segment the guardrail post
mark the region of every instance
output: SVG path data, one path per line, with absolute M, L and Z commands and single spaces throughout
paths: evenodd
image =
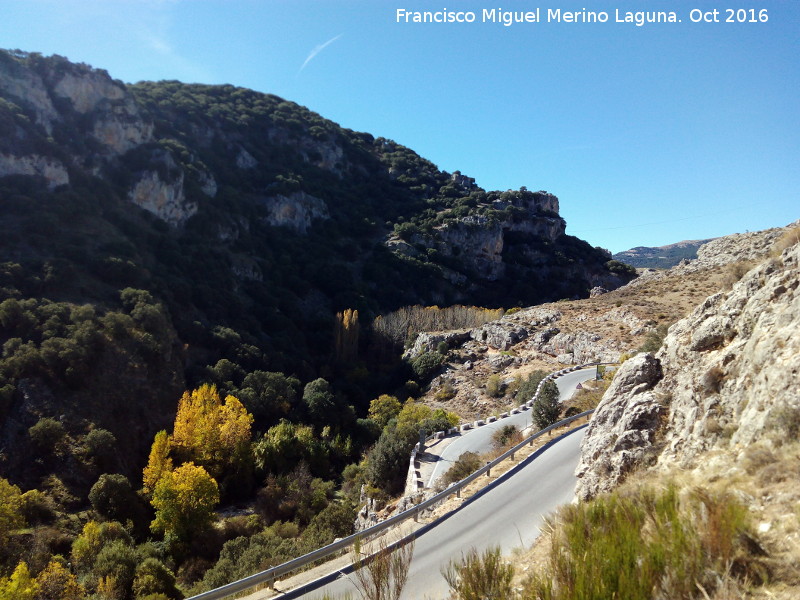
M 490 462 L 489 464 L 487 461 L 487 469 L 486 473 L 487 477 L 490 477 L 491 475 L 491 467 L 489 467 Z
M 461 487 L 458 487 L 456 491 L 456 497 L 460 499 L 461 497 Z
M 419 510 L 415 510 L 414 515 L 414 521 L 418 523 L 419 521 Z

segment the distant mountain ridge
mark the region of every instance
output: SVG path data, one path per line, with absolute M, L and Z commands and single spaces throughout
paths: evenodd
M 700 246 L 717 238 L 709 238 L 701 240 L 687 240 L 659 247 L 647 247 L 641 246 L 617 253 L 613 255 L 614 259 L 638 268 L 653 268 L 664 269 L 677 265 L 681 260 L 697 258 L 697 251 Z

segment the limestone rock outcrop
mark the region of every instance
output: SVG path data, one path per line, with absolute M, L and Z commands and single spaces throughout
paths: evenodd
M 278 195 L 265 199 L 264 203 L 268 211 L 267 220 L 271 225 L 287 227 L 301 234 L 305 234 L 315 219 L 329 219 L 328 208 L 324 201 L 304 192 L 296 192 L 288 195 Z
M 147 171 L 142 174 L 129 193 L 128 197 L 133 203 L 150 212 L 171 225 L 176 226 L 181 225 L 197 211 L 197 205 L 193 203 L 187 203 L 183 190 L 184 178 L 182 171 L 175 181 L 163 181 L 157 171 Z
M 42 177 L 46 180 L 48 188 L 52 190 L 57 186 L 69 184 L 69 175 L 65 166 L 58 159 L 35 154 L 24 156 L 16 156 L 12 154 L 0 154 L 0 177 L 11 175 L 29 175 Z
M 623 363 L 596 410 L 581 444 L 581 457 L 576 473 L 578 480 L 576 494 L 578 498 L 585 499 L 614 488 L 632 468 L 636 467 L 654 443 L 656 428 L 665 409 L 653 388 L 662 378 L 661 362 L 649 354 L 641 354 Z
M 777 256 L 765 258 L 730 289 L 710 296 L 687 317 L 672 325 L 656 357 L 637 357 L 626 362 L 604 397 L 583 442 L 577 494 L 584 499 L 611 488 L 650 453 L 649 461 L 665 467 L 672 465 L 690 467 L 699 455 L 714 448 L 736 451 L 757 441 L 772 444 L 788 415 L 800 415 L 800 244 L 795 243 Z M 724 239 L 709 243 L 725 251 L 729 260 L 732 245 Z M 657 362 L 663 375 L 655 378 L 656 367 L 644 367 Z M 754 236 L 747 242 L 766 238 Z M 767 235 L 772 242 L 778 235 Z

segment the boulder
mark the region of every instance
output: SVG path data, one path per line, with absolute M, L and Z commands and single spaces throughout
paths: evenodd
M 630 470 L 639 464 L 654 442 L 656 430 L 665 409 L 652 389 L 662 378 L 661 362 L 650 354 L 641 354 L 623 363 L 597 408 L 581 444 L 581 458 L 575 474 L 578 478 L 576 494 L 579 499 L 585 500 L 612 489 L 622 481 Z

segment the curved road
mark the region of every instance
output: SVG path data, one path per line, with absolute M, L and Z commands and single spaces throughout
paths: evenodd
M 545 515 L 560 505 L 571 501 L 574 496 L 575 478 L 574 473 L 584 429 L 580 429 L 543 448 L 521 464 L 513 476 L 503 476 L 485 492 L 466 502 L 462 508 L 434 526 L 418 532 L 408 578 L 401 600 L 442 599 L 448 596 L 448 586 L 440 572 L 451 560 L 460 558 L 462 554 L 471 548 L 481 551 L 492 546 L 499 546 L 505 555 L 518 546 L 529 546 L 537 537 Z M 332 583 L 297 598 L 320 599 L 326 594 L 333 598 L 343 598 L 350 593 L 354 599 L 359 597 L 350 575 L 342 575 Z
M 469 451 L 479 454 L 486 453 L 492 449 L 492 437 L 497 430 L 507 425 L 514 425 L 521 431 L 531 424 L 531 410 L 529 409 L 516 414 L 468 431 L 460 435 L 446 446 L 442 450 L 434 467 L 432 474 L 425 483 L 425 487 L 432 487 L 435 481 L 444 474 L 463 453 Z M 596 366 L 568 373 L 554 380 L 559 390 L 561 403 L 569 399 L 575 391 L 578 384 L 595 377 Z

